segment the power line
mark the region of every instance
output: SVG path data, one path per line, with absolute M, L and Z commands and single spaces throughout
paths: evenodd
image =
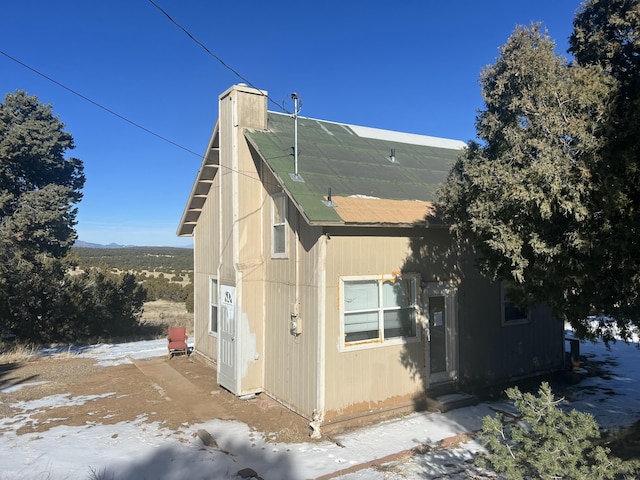
M 224 62 L 219 56 L 214 53 L 204 44 L 193 36 L 189 31 L 170 16 L 165 10 L 152 0 L 148 1 L 169 19 L 173 24 L 184 32 L 187 36 L 221 64 L 249 86 L 257 90 L 271 102 L 286 114 L 292 114 L 284 106 L 276 102 L 260 89 L 254 85 L 251 81 L 246 78 L 233 68 Z
M 75 95 L 84 100 L 145 132 L 198 157 L 202 159 L 202 155 L 195 152 L 161 135 L 156 133 L 145 127 L 125 117 L 78 92 L 47 75 L 34 68 L 1 50 L 0 53 L 11 60 L 27 69 Z M 260 177 L 255 177 L 249 174 L 232 168 L 228 166 L 219 165 L 220 168 L 224 168 L 253 180 L 262 181 Z M 267 185 L 271 183 L 263 182 Z
M 203 156 L 161 135 L 156 133 L 137 123 L 100 104 L 52 78 L 30 66 L 1 50 L 0 53 L 1 54 L 13 61 L 42 77 L 88 102 L 101 109 L 138 128 L 158 138 L 200 158 Z

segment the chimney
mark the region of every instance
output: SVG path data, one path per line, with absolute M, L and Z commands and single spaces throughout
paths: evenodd
M 239 84 L 233 86 L 220 95 L 219 99 L 220 111 L 222 117 L 224 109 L 233 114 L 233 127 L 250 128 L 260 130 L 267 130 L 267 113 L 268 93 L 267 91 L 249 87 L 244 84 Z M 228 106 L 231 110 L 226 110 Z

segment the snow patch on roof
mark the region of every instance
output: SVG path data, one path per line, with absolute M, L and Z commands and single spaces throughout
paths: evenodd
M 334 136 L 334 134 L 330 131 L 319 121 L 315 122 L 328 134 L 332 136 Z
M 358 136 L 366 138 L 402 143 L 458 150 L 467 147 L 465 143 L 459 140 L 449 139 L 416 134 L 392 131 L 362 126 L 348 125 Z
M 380 197 L 371 196 L 362 194 L 355 194 L 348 197 L 353 198 L 376 199 L 380 199 Z

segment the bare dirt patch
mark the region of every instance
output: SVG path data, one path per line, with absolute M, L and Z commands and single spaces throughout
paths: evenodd
M 309 441 L 309 428 L 306 420 L 286 409 L 269 397 L 263 394 L 248 400 L 242 400 L 217 386 L 214 367 L 197 358 L 181 356 L 170 360 L 166 357 L 138 360 L 134 363 L 103 367 L 90 359 L 50 357 L 23 363 L 8 363 L 0 365 L 0 415 L 5 418 L 21 418 L 27 408 L 31 410 L 30 421 L 19 428 L 18 433 L 42 432 L 59 425 L 113 424 L 143 418 L 150 422 L 156 421 L 171 429 L 178 429 L 214 419 L 241 421 L 273 441 L 300 442 Z M 38 400 L 55 395 L 62 399 L 56 407 L 40 408 L 32 407 Z

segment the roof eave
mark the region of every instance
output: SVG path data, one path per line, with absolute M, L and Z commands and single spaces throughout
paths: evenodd
M 197 174 L 176 232 L 178 237 L 188 237 L 192 236 L 198 220 L 216 174 L 219 167 L 219 125 L 217 121 L 199 170 Z

